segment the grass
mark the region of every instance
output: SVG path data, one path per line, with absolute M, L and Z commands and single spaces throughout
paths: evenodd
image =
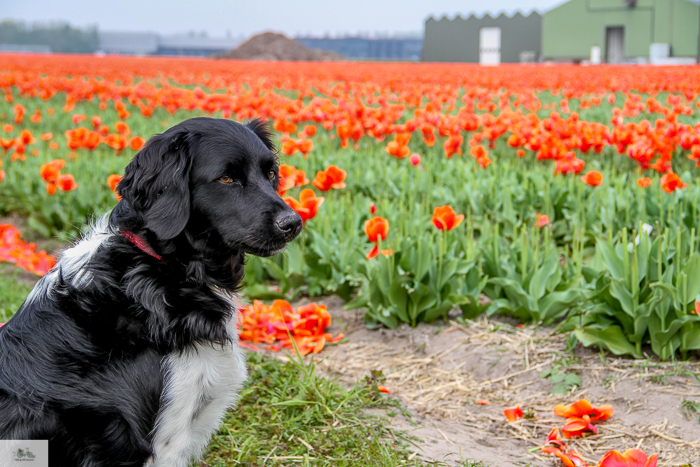
M 409 438 L 388 428 L 382 416 L 365 414 L 370 409 L 395 407 L 395 403 L 381 394 L 371 378 L 347 391 L 335 382 L 318 376 L 313 363 L 307 365 L 302 361 L 273 359 L 252 353 L 249 357 L 250 378 L 248 387 L 242 392 L 239 407 L 229 413 L 222 428 L 212 441 L 210 451 L 202 465 L 222 467 L 236 465 L 265 466 L 288 465 L 292 462 L 302 466 L 351 466 L 358 465 L 394 466 L 410 457 Z M 422 465 L 415 462 L 409 465 Z
M 0 264 L 0 322 L 5 322 L 10 319 L 22 304 L 33 287 L 17 279 L 21 272 L 18 268 L 12 265 L 4 264 Z
M 248 359 L 250 374 L 248 386 L 242 393 L 239 406 L 228 413 L 224 424 L 212 441 L 208 453 L 200 466 L 224 467 L 241 465 L 252 466 L 280 466 L 285 465 L 342 467 L 351 466 L 409 466 L 446 465 L 441 463 L 431 463 L 415 458 L 410 449 L 412 445 L 420 449 L 420 441 L 404 432 L 396 431 L 387 426 L 388 419 L 404 411 L 396 400 L 383 395 L 377 390 L 378 375 L 371 375 L 348 390 L 334 381 L 322 377 L 317 374 L 314 363 L 306 364 L 302 360 L 275 359 L 258 354 L 251 354 Z M 486 467 L 477 462 L 461 459 L 457 465 L 475 467 Z

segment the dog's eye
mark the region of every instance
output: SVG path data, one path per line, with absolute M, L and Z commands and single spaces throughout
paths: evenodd
M 219 178 L 219 181 L 223 183 L 232 183 L 233 181 L 232 177 L 224 176 Z
M 275 176 L 276 176 L 275 172 L 271 170 L 268 175 L 270 180 L 274 180 Z

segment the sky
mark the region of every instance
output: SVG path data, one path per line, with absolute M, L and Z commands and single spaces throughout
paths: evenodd
M 356 0 L 348 1 L 326 0 L 93 0 L 0 0 L 0 20 L 10 19 L 34 22 L 66 21 L 75 26 L 97 25 L 101 30 L 148 31 L 166 34 L 205 32 L 211 37 L 223 37 L 229 34 L 233 37 L 249 36 L 255 33 L 270 31 L 281 32 L 291 36 L 306 35 L 331 35 L 384 33 L 389 34 L 422 32 L 425 19 L 432 15 L 436 17 L 462 15 L 521 11 L 525 13 L 535 10 L 542 12 L 565 1 L 561 0 L 383 0 Z

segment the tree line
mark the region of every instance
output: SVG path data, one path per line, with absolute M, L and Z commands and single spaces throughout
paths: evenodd
M 28 24 L 24 22 L 11 20 L 0 21 L 0 44 L 9 45 L 41 45 L 50 47 L 51 51 L 55 53 L 91 53 L 98 49 L 99 44 L 97 25 L 83 29 L 74 27 L 64 22 L 54 22 L 47 24 L 38 23 Z

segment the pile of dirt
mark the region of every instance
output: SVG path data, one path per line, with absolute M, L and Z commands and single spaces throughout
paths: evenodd
M 309 49 L 299 42 L 282 34 L 266 32 L 252 37 L 232 51 L 214 55 L 213 58 L 224 59 L 257 60 L 278 61 L 278 60 L 295 61 L 329 61 L 344 60 L 344 57 L 334 52 L 313 49 Z

